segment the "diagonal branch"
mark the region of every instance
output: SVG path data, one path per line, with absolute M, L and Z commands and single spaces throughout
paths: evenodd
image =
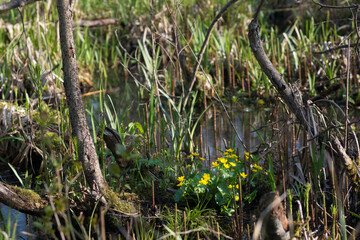
M 308 119 L 308 105 L 304 106 L 301 97 L 301 93 L 296 93 L 285 81 L 283 77 L 272 64 L 265 52 L 259 34 L 260 26 L 256 20 L 252 20 L 249 26 L 249 38 L 250 46 L 262 70 L 267 76 L 280 95 L 282 100 L 286 103 L 287 107 L 292 111 L 300 123 L 305 129 L 310 136 L 314 136 L 316 129 L 316 122 L 313 126 Z M 348 175 L 356 185 L 360 186 L 360 170 L 356 163 L 347 155 L 346 150 L 342 145 L 341 142 L 336 135 L 331 135 L 329 144 L 326 147 L 329 152 L 334 151 L 337 157 L 345 167 Z
M 8 2 L 1 5 L 0 6 L 0 14 L 6 12 L 15 8 L 22 7 L 29 4 L 33 3 L 37 1 L 43 1 L 41 0 L 15 0 Z

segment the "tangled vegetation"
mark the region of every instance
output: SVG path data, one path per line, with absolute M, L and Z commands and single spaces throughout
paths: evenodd
M 70 115 L 65 92 L 60 43 L 58 13 L 54 1 L 40 1 L 1 13 L 0 27 L 0 151 L 1 183 L 12 184 L 11 189 L 22 198 L 35 197 L 43 209 L 42 215 L 32 218 L 34 237 L 74 239 L 104 238 L 169 239 L 256 239 L 263 224 L 262 237 L 280 237 L 270 232 L 269 221 L 281 230 L 283 239 L 290 239 L 290 235 L 303 239 L 320 239 L 358 238 L 359 215 L 357 200 L 360 171 L 358 167 L 359 149 L 357 140 L 359 121 L 357 114 L 360 99 L 357 7 L 339 10 L 314 1 L 266 1 L 257 13 L 259 1 L 192 0 L 176 1 L 163 0 L 157 1 L 138 0 L 106 1 L 75 1 L 72 9 L 75 52 L 70 51 L 77 59 L 80 87 L 90 129 L 103 175 L 109 187 L 102 196 L 98 197 L 84 175 L 84 166 L 79 160 L 79 141 L 71 133 Z M 310 126 L 304 127 L 259 63 L 249 44 L 248 26 L 255 15 L 258 22 L 263 47 L 272 64 L 290 86 L 292 94 L 300 96 L 300 105 L 308 107 L 307 120 Z M 0 214 L 0 239 L 17 239 L 16 228 Z M 338 148 L 330 144 L 335 136 L 344 151 L 330 151 Z M 342 1 L 334 1 L 333 5 L 346 6 Z M 338 154 L 349 160 L 341 164 Z M 103 204 L 102 197 L 108 200 L 109 205 Z

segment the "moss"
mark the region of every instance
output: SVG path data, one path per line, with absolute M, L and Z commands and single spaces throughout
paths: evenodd
M 16 186 L 9 186 L 9 188 L 13 190 L 20 198 L 28 203 L 34 204 L 33 205 L 37 208 L 44 208 L 46 205 L 47 207 L 47 201 L 42 199 L 40 196 L 40 195 L 33 191 L 28 189 L 24 189 Z
M 108 202 L 110 207 L 111 207 L 118 211 L 129 214 L 134 214 L 138 213 L 138 212 L 134 205 L 131 203 L 127 201 L 121 199 L 120 195 L 116 193 L 109 189 L 107 190 L 106 190 L 104 195 Z

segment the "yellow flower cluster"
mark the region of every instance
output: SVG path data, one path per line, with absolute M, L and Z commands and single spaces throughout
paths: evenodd
M 236 186 L 230 184 L 228 187 L 231 189 L 234 187 L 237 187 L 235 188 L 239 189 L 239 185 L 237 183 Z
M 229 160 L 223 157 L 219 157 L 216 161 L 212 163 L 212 165 L 214 168 L 219 166 L 219 162 L 223 164 L 223 166 L 227 169 L 231 167 L 231 166 L 234 167 L 236 166 L 236 163 L 235 162 L 227 161 Z M 230 149 L 226 150 L 229 151 L 229 150 Z M 235 157 L 237 157 L 236 154 Z
M 176 179 L 181 183 L 177 184 L 178 187 L 179 185 L 179 187 L 183 185 L 184 177 L 185 176 L 181 176 Z
M 207 185 L 209 180 L 210 180 L 210 174 L 204 173 L 203 176 L 199 182 L 200 184 Z
M 228 157 L 226 158 L 236 159 L 239 157 L 237 155 L 233 153 L 233 149 L 226 149 L 225 154 L 224 152 L 224 156 Z M 238 161 L 237 159 L 236 161 Z

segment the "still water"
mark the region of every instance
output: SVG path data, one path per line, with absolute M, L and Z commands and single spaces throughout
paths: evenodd
M 0 231 L 1 231 L 0 235 L 6 239 L 8 238 L 11 239 L 29 239 L 28 234 L 25 234 L 30 231 L 30 226 L 31 225 L 27 224 L 27 219 L 26 215 L 8 207 L 7 206 L 0 203 Z

